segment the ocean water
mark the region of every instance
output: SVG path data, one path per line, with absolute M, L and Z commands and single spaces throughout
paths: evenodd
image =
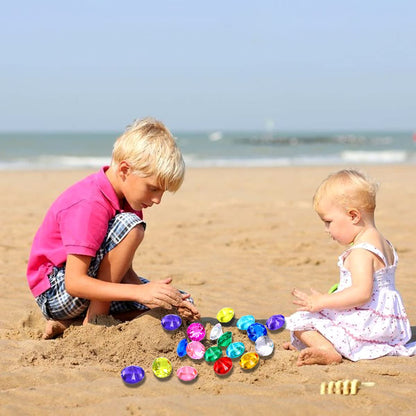
M 214 132 L 173 132 L 183 153 L 186 164 L 190 167 L 256 167 L 326 165 L 410 164 L 416 164 L 416 133 L 411 131 L 359 132 L 260 132 L 216 131 Z M 1 132 L 0 137 L 0 170 L 76 169 L 97 168 L 110 162 L 113 143 L 120 133 L 78 132 L 65 133 L 39 132 L 11 133 Z

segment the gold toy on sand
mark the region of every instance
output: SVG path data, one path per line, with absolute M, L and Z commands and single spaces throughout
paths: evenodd
M 374 382 L 362 382 L 356 379 L 350 380 L 346 380 L 341 380 L 326 382 L 322 382 L 320 386 L 320 394 L 323 395 L 327 394 L 346 395 L 356 395 L 361 386 L 366 386 L 368 387 L 376 385 Z

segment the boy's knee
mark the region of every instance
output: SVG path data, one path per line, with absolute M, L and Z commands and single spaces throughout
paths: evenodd
M 130 243 L 135 244 L 138 246 L 140 245 L 144 238 L 144 229 L 142 225 L 138 224 L 130 230 L 127 236 L 127 238 L 132 242 Z

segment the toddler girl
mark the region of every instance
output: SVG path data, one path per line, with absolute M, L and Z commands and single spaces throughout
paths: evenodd
M 340 281 L 335 292 L 327 294 L 311 289 L 310 294 L 294 289 L 292 293 L 295 298 L 293 303 L 299 306 L 297 312 L 286 319 L 286 328 L 291 330 L 291 342 L 284 345 L 284 349 L 300 349 L 297 365 L 340 363 L 344 357 L 353 361 L 364 359 L 372 359 L 387 355 L 399 355 L 408 356 L 416 354 L 416 343 L 405 345 L 411 339 L 411 328 L 400 295 L 395 286 L 395 273 L 398 260 L 397 254 L 391 243 L 382 236 L 375 226 L 374 216 L 377 186 L 371 182 L 360 172 L 353 170 L 343 170 L 329 176 L 318 188 L 313 198 L 314 208 L 324 223 L 325 229 L 334 240 L 348 247 L 339 257 Z

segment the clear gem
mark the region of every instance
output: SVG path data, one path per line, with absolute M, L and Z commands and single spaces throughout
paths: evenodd
M 241 368 L 249 370 L 252 369 L 258 364 L 259 360 L 259 355 L 256 353 L 252 352 L 248 352 L 243 355 L 240 360 L 240 364 Z
M 231 331 L 227 331 L 218 339 L 217 344 L 220 347 L 227 347 L 231 344 L 232 340 L 232 333 Z
M 177 377 L 182 381 L 191 381 L 195 379 L 197 377 L 198 373 L 196 369 L 194 367 L 190 366 L 182 366 L 184 367 L 180 367 L 177 371 Z
M 285 319 L 283 315 L 273 315 L 266 321 L 266 325 L 269 330 L 274 331 L 280 329 L 285 323 Z
M 226 307 L 222 309 L 217 313 L 217 320 L 221 323 L 227 323 L 231 321 L 234 316 L 234 311 L 232 308 Z
M 256 351 L 260 356 L 265 357 L 266 357 L 272 354 L 274 349 L 274 343 L 271 338 L 266 335 L 265 336 L 261 336 L 256 339 L 255 343 L 255 347 Z
M 226 355 L 231 358 L 237 358 L 241 356 L 244 353 L 245 349 L 245 345 L 241 342 L 234 342 L 229 345 L 226 350 Z
M 210 336 L 210 340 L 217 340 L 223 333 L 222 327 L 220 323 L 218 323 L 211 329 Z
M 182 323 L 182 319 L 177 315 L 173 314 L 169 314 L 164 316 L 161 320 L 162 327 L 166 330 L 171 331 L 178 329 L 181 325 Z
M 204 358 L 207 362 L 213 362 L 215 361 L 222 356 L 222 350 L 220 347 L 216 346 L 213 346 L 209 348 L 205 351 Z
M 203 358 L 205 353 L 205 348 L 203 344 L 201 342 L 197 341 L 192 341 L 187 345 L 186 349 L 187 355 L 191 358 L 197 360 Z
M 161 357 L 159 357 L 153 361 L 152 368 L 152 370 L 155 376 L 159 378 L 164 378 L 169 377 L 172 371 L 172 366 L 170 362 L 167 358 Z
M 179 342 L 177 346 L 177 355 L 180 357 L 182 357 L 186 355 L 186 348 L 188 344 L 188 340 L 185 338 L 180 341 Z
M 190 324 L 187 329 L 187 332 L 188 336 L 191 341 L 201 341 L 205 336 L 205 329 L 203 325 L 199 323 L 195 322 L 195 323 Z
M 267 330 L 265 326 L 259 323 L 255 323 L 250 325 L 247 329 L 247 334 L 249 338 L 251 341 L 255 341 L 258 337 L 265 335 L 267 335 Z
M 214 364 L 213 368 L 215 373 L 219 375 L 224 375 L 228 373 L 232 369 L 233 363 L 232 365 L 232 360 L 228 357 L 220 357 Z
M 142 367 L 136 366 L 129 366 L 124 368 L 121 372 L 121 376 L 124 382 L 128 384 L 136 384 L 142 381 L 145 376 L 145 373 Z
M 237 322 L 237 325 L 238 329 L 245 331 L 247 330 L 248 326 L 249 326 L 254 323 L 255 323 L 255 319 L 254 316 L 250 315 L 244 315 L 246 316 L 242 316 Z

